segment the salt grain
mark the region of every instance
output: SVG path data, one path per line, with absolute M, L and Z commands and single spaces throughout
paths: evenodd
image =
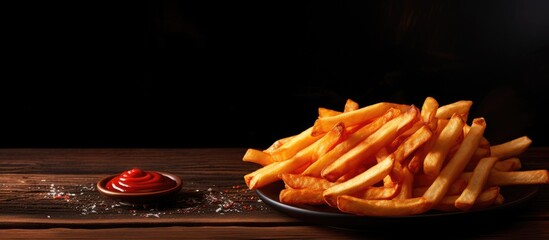
M 251 194 L 248 188 L 240 185 L 228 186 L 223 188 L 213 185 L 203 190 L 197 189 L 188 190 L 189 192 L 183 193 L 176 199 L 174 203 L 165 208 L 161 205 L 148 206 L 142 205 L 123 205 L 111 199 L 105 198 L 97 192 L 94 184 L 90 184 L 71 186 L 66 186 L 52 183 L 47 186 L 44 198 L 56 199 L 60 200 L 78 212 L 83 217 L 90 215 L 103 214 L 120 214 L 140 217 L 153 218 L 159 218 L 163 215 L 182 214 L 199 214 L 216 213 L 220 215 L 256 211 L 267 211 L 269 210 L 255 194 Z

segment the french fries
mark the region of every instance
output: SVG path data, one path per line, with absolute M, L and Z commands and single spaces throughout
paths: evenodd
M 462 119 L 459 115 L 453 115 L 446 126 L 442 130 L 440 134 L 436 139 L 434 143 L 433 149 L 425 156 L 423 168 L 424 173 L 426 174 L 435 176 L 438 175 L 445 160 L 447 155 L 451 148 L 456 142 L 462 131 L 464 123 Z
M 546 169 L 522 170 L 520 156 L 530 145 L 532 140 L 525 136 L 492 146 L 483 134 L 489 125 L 483 117 L 476 117 L 468 124 L 469 111 L 473 102 L 466 99 L 441 106 L 434 97 L 427 97 L 420 110 L 413 105 L 388 102 L 382 102 L 361 107 L 349 98 L 341 110 L 318 107 L 318 117 L 312 126 L 295 135 L 278 139 L 265 149 L 248 149 L 241 160 L 259 165 L 258 169 L 245 175 L 244 180 L 250 190 L 258 189 L 276 181 L 282 181 L 284 186 L 279 195 L 279 202 L 288 204 L 326 205 L 345 213 L 363 216 L 400 216 L 421 214 L 430 211 L 469 211 L 505 203 L 505 197 L 500 188 L 512 185 L 549 184 L 549 173 Z
M 474 205 L 477 198 L 485 187 L 488 178 L 491 170 L 498 159 L 497 157 L 489 157 L 481 159 L 481 160 L 474 170 L 472 175 L 468 182 L 468 184 L 461 194 L 455 201 L 455 207 L 462 210 L 468 210 Z

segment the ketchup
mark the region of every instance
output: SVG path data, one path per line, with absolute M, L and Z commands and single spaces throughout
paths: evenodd
M 111 191 L 130 193 L 151 192 L 166 190 L 171 188 L 175 186 L 176 182 L 174 180 L 154 171 L 144 171 L 138 168 L 132 168 L 113 178 L 106 184 L 105 188 Z

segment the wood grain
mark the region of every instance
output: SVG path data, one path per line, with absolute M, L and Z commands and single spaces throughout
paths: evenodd
M 111 236 L 127 236 L 132 239 L 144 239 L 153 236 L 174 237 L 191 236 L 195 239 L 206 238 L 261 238 L 267 236 L 272 239 L 278 238 L 312 239 L 357 238 L 364 232 L 351 231 L 319 226 L 290 217 L 273 209 L 262 202 L 254 191 L 247 189 L 242 177 L 256 168 L 260 165 L 241 161 L 246 149 L 221 148 L 217 149 L 0 149 L 0 230 L 2 239 L 54 238 L 58 239 L 99 237 L 107 240 Z M 184 180 L 184 187 L 177 196 L 160 204 L 144 206 L 128 206 L 103 196 L 96 190 L 95 185 L 100 178 L 127 170 L 132 167 L 168 172 L 179 175 Z M 473 238 L 494 238 L 515 236 L 541 238 L 549 236 L 549 187 L 543 185 L 537 195 L 515 213 L 504 221 L 497 219 L 483 227 L 472 226 L 459 232 Z M 524 165 L 531 169 L 549 169 L 549 148 L 531 148 L 520 157 Z M 368 233 L 373 239 L 386 237 L 387 232 L 377 232 L 370 229 Z M 453 222 L 444 224 L 454 226 L 463 223 Z

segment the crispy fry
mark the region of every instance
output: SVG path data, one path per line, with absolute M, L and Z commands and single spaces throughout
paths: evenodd
M 475 118 L 470 131 L 464 139 L 460 147 L 452 159 L 447 163 L 433 183 L 428 189 L 423 196 L 424 196 L 432 207 L 438 204 L 446 194 L 451 184 L 460 176 L 474 152 L 478 146 L 487 124 L 483 118 Z
M 350 134 L 347 138 L 337 145 L 330 151 L 322 156 L 316 161 L 307 168 L 303 173 L 304 175 L 315 176 L 320 177 L 322 170 L 362 141 L 380 128 L 386 123 L 400 114 L 400 110 L 391 108 L 385 114 L 377 118 L 371 123 L 362 127 L 353 133 Z
M 423 162 L 423 172 L 428 175 L 432 175 L 434 176 L 438 175 L 443 165 L 447 155 L 452 146 L 455 144 L 462 132 L 463 127 L 464 123 L 462 119 L 458 115 L 454 114 L 450 119 L 448 123 L 437 137 L 433 146 L 431 150 L 427 154 Z
M 468 100 L 461 100 L 446 105 L 440 106 L 438 108 L 435 116 L 439 119 L 447 119 L 451 118 L 454 114 L 462 115 L 464 118 L 465 123 L 467 119 L 467 115 L 473 103 L 472 101 Z
M 460 195 L 466 187 L 467 185 L 467 181 L 463 179 L 459 178 L 451 184 L 449 190 L 447 191 L 446 196 L 451 195 Z M 421 196 L 425 193 L 428 188 L 428 186 L 425 186 L 421 187 L 414 187 L 412 197 L 417 197 Z
M 523 136 L 501 144 L 491 146 L 490 148 L 491 156 L 497 157 L 501 159 L 505 159 L 513 157 L 516 157 L 523 153 L 529 146 L 532 142 L 532 140 L 526 136 Z
M 503 199 L 498 200 L 499 196 L 501 196 L 500 192 L 500 188 L 496 186 L 497 187 L 492 187 L 488 188 L 481 192 L 474 204 L 474 206 L 470 209 L 475 209 L 484 208 L 489 206 L 499 201 L 503 202 Z M 432 208 L 437 210 L 450 212 L 453 211 L 457 211 L 462 210 L 455 207 L 455 202 L 459 197 L 459 195 L 447 195 L 435 206 Z
M 358 110 L 359 108 L 359 104 L 351 99 L 347 99 L 347 100 L 344 107 L 344 112 L 348 112 Z
M 319 107 L 318 110 L 318 114 L 319 118 L 334 116 L 341 114 L 342 112 L 337 111 L 335 110 Z
M 287 142 L 295 136 L 290 136 L 288 137 L 282 138 L 278 140 L 277 140 L 270 145 L 267 149 L 263 150 L 265 152 L 269 154 L 270 154 L 276 149 L 283 145 L 283 144 Z
M 548 170 L 544 169 L 533 170 L 513 171 L 503 172 L 505 171 L 498 171 L 493 169 L 490 173 L 490 175 L 487 181 L 487 186 L 505 186 L 516 185 L 539 184 L 549 184 L 549 174 Z M 471 172 L 465 172 L 459 177 L 467 181 L 471 178 L 472 174 Z
M 496 162 L 493 168 L 494 170 L 503 171 L 515 171 L 521 169 L 522 165 L 522 164 L 519 158 L 511 158 L 507 159 L 499 161 Z
M 330 130 L 332 126 L 338 122 L 343 122 L 345 126 L 352 126 L 366 123 L 382 115 L 391 108 L 407 109 L 408 106 L 404 107 L 402 104 L 398 104 L 385 102 L 381 102 L 367 106 L 361 108 L 353 111 L 345 112 L 341 114 L 333 116 L 318 118 L 315 122 L 312 128 L 312 136 L 322 135 L 324 133 Z
M 259 177 L 265 176 L 265 175 L 270 177 L 269 182 L 278 180 L 278 176 L 273 176 L 272 174 L 268 174 L 272 171 L 279 169 L 281 167 L 277 165 L 279 165 L 283 163 L 287 164 L 289 163 L 285 163 L 286 161 L 282 162 L 274 162 L 270 164 L 256 170 L 245 175 L 244 176 L 244 180 L 246 184 L 250 189 L 255 188 L 255 187 L 256 186 L 252 187 L 252 179 L 256 179 L 256 176 L 261 176 Z M 272 177 L 276 177 L 273 180 Z
M 401 185 L 394 185 L 396 186 L 388 187 L 383 186 L 377 187 L 370 187 L 365 190 L 363 194 L 357 194 L 357 197 L 359 197 L 363 199 L 378 199 L 376 200 L 385 199 L 391 199 L 395 197 L 399 192 L 401 189 Z
M 313 150 L 313 159 L 318 159 L 319 157 L 324 155 L 343 140 L 346 136 L 346 129 L 342 122 L 340 122 L 333 126 L 332 130 L 322 137 L 322 144 L 315 144 L 315 148 Z
M 415 151 L 432 137 L 432 133 L 429 127 L 425 125 L 419 129 L 405 140 L 405 141 L 398 146 L 394 153 L 396 161 L 401 162 L 405 159 L 411 154 Z
M 298 152 L 303 149 L 320 139 L 323 135 L 312 136 L 312 126 L 299 134 L 293 137 L 281 146 L 275 149 L 270 153 L 274 161 L 283 161 L 291 158 Z
M 388 187 L 393 187 L 398 184 L 399 184 L 401 180 L 402 171 L 402 165 L 395 159 L 395 163 L 393 166 L 393 168 L 389 174 L 383 178 L 383 186 Z M 378 163 L 386 159 L 390 154 L 386 149 L 387 148 L 382 148 L 376 155 L 376 162 Z
M 395 198 L 396 199 L 405 199 L 412 198 L 413 196 L 413 189 L 414 175 L 408 168 L 404 167 L 403 166 L 402 173 L 402 180 L 400 192 L 398 194 Z
M 334 145 L 339 141 L 338 137 L 342 137 L 341 128 L 337 125 L 332 128 L 332 130 L 324 135 L 317 141 L 300 151 L 294 156 L 288 160 L 273 163 L 253 172 L 249 174 L 245 175 L 244 179 L 249 189 L 256 189 L 278 180 L 281 174 L 286 173 L 292 173 L 306 165 L 308 165 L 315 160 L 316 152 L 319 148 L 319 145 L 325 145 L 325 147 L 329 149 L 330 145 Z
M 416 107 L 412 106 L 409 111 L 389 121 L 379 129 L 364 140 L 337 159 L 321 171 L 321 176 L 331 181 L 335 181 L 344 174 L 348 169 L 352 169 L 363 163 L 364 160 L 375 155 L 375 153 L 385 145 L 394 139 L 397 135 L 399 130 L 407 126 L 416 118 L 418 111 Z
M 320 107 L 319 106 L 318 111 L 319 118 L 335 116 L 341 114 L 342 112 L 326 108 Z M 354 111 L 355 110 L 359 109 L 359 107 L 358 103 L 350 99 L 348 99 L 344 107 L 344 112 Z
M 421 117 L 423 121 L 430 129 L 430 130 L 434 132 L 436 130 L 438 121 L 437 120 L 436 115 L 439 105 L 435 98 L 431 97 L 427 97 L 424 102 L 422 106 L 421 113 Z
M 482 158 L 474 170 L 471 177 L 468 182 L 467 186 L 459 197 L 455 202 L 455 207 L 462 210 L 469 210 L 474 205 L 477 198 L 485 187 L 488 178 L 491 170 L 493 166 L 498 159 L 497 157 L 490 157 L 486 158 Z
M 411 158 L 411 159 L 408 163 L 408 167 L 412 173 L 416 174 L 421 172 L 422 174 L 424 158 L 427 154 L 431 150 L 435 143 L 438 136 L 444 128 L 447 125 L 448 121 L 447 119 L 438 119 L 437 122 L 437 127 L 436 131 L 432 134 L 431 138 L 417 150 Z
M 335 181 L 335 183 L 341 183 L 353 178 L 358 175 L 362 173 L 367 169 L 370 168 L 363 165 L 349 171 L 344 175 Z
M 384 160 L 360 174 L 351 179 L 333 186 L 325 190 L 323 194 L 324 198 L 328 205 L 335 207 L 337 206 L 337 197 L 341 195 L 352 194 L 373 185 L 378 182 L 382 181 L 385 176 L 390 173 L 393 167 L 394 161 L 395 163 L 394 155 L 391 154 Z
M 479 143 L 479 148 L 490 148 L 491 145 L 490 144 L 488 140 L 483 136 L 481 139 L 481 141 Z M 467 134 L 470 129 L 472 127 L 466 124 L 465 123 L 463 130 L 463 136 L 467 135 Z
M 249 148 L 243 157 L 243 161 L 256 163 L 261 165 L 264 166 L 268 165 L 274 162 L 270 154 L 267 153 L 260 150 Z
M 415 121 L 413 125 L 406 130 L 400 134 L 389 144 L 388 148 L 393 149 L 397 148 L 403 142 L 418 130 L 422 127 L 427 126 L 421 121 Z
M 428 210 L 428 205 L 426 199 L 422 197 L 403 199 L 379 200 L 366 200 L 347 195 L 338 196 L 337 203 L 337 208 L 344 212 L 350 213 L 362 216 L 394 216 L 413 215 L 422 213 Z
M 280 191 L 279 196 L 279 200 L 281 203 L 292 204 L 299 204 L 320 205 L 325 204 L 322 194 L 323 190 L 319 189 L 301 189 L 285 188 Z
M 336 184 L 326 180 L 322 178 L 307 176 L 300 174 L 283 173 L 280 177 L 283 181 L 285 185 L 294 189 L 303 189 L 301 188 L 313 189 L 324 190 Z
M 395 162 L 391 171 L 383 180 L 383 186 L 388 187 L 394 187 L 402 184 L 403 178 L 404 172 L 403 174 L 404 169 L 400 163 L 395 158 Z

